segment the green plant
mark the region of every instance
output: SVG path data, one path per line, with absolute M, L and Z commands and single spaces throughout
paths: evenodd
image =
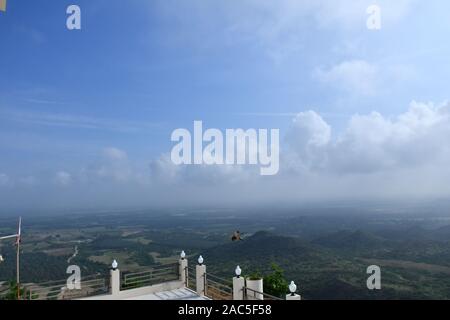
M 285 295 L 288 289 L 288 283 L 284 276 L 284 271 L 281 267 L 274 263 L 273 263 L 271 267 L 272 269 L 272 273 L 264 277 L 264 291 L 274 296 L 281 297 Z
M 5 300 L 17 300 L 18 296 L 18 290 L 21 290 L 20 291 L 20 295 L 21 299 L 24 299 L 26 292 L 27 291 L 23 288 L 21 288 L 19 289 L 17 283 L 14 281 L 10 281 L 9 284 L 9 292 L 2 298 Z
M 248 280 L 259 280 L 263 279 L 263 277 L 260 271 L 258 270 L 255 271 L 248 276 L 247 277 Z

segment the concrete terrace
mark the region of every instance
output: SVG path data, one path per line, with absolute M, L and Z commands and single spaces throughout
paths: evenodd
M 24 286 L 24 299 L 31 300 L 284 300 L 284 298 L 276 297 L 264 292 L 263 279 L 247 279 L 241 276 L 242 271 L 238 265 L 235 271 L 235 276 L 225 279 L 207 272 L 203 257 L 199 257 L 196 266 L 189 266 L 186 255 L 183 251 L 178 262 L 162 265 L 158 265 L 151 268 L 133 272 L 120 272 L 118 264 L 114 259 L 109 275 L 105 273 L 82 277 L 78 279 L 55 281 L 38 284 L 29 284 Z M 292 293 L 285 296 L 285 300 L 301 300 L 301 296 L 296 294 L 297 286 L 292 282 L 288 289 Z
M 180 281 L 171 281 L 169 282 L 164 282 L 159 284 L 132 289 L 122 290 L 113 294 L 103 294 L 79 299 L 82 300 L 211 300 L 210 298 L 200 295 L 196 292 L 188 288 L 184 287 L 184 283 Z
M 175 289 L 173 290 L 160 292 L 152 294 L 143 295 L 135 297 L 131 297 L 124 300 L 210 300 L 209 298 L 200 296 L 195 292 L 189 289 L 185 288 Z

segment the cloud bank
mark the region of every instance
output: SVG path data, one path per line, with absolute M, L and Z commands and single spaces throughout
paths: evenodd
M 184 31 L 176 36 L 178 41 L 186 41 L 197 46 L 207 48 L 220 44 L 229 45 L 247 43 L 264 50 L 266 54 L 276 62 L 280 62 L 292 55 L 309 49 L 305 42 L 315 40 L 309 38 L 308 31 L 312 25 L 317 30 L 334 33 L 366 31 L 367 8 L 375 3 L 371 0 L 280 0 L 276 1 L 246 0 L 239 1 L 239 5 L 232 1 L 208 1 L 196 0 L 188 2 L 173 0 L 157 2 L 156 6 L 159 10 L 160 15 Z M 383 26 L 390 26 L 403 20 L 408 15 L 416 0 L 378 0 L 376 4 L 382 8 L 383 18 Z
M 38 193 L 37 201 L 46 201 L 57 194 L 61 204 L 90 204 L 143 205 L 226 204 L 280 202 L 286 201 L 292 203 L 308 200 L 365 199 L 423 197 L 443 197 L 450 193 L 449 179 L 450 175 L 450 103 L 439 104 L 412 102 L 407 111 L 395 117 L 387 117 L 375 112 L 364 115 L 356 114 L 350 118 L 345 129 L 337 132 L 315 111 L 301 112 L 292 119 L 289 129 L 285 132 L 281 150 L 280 174 L 273 177 L 261 177 L 256 166 L 175 166 L 166 153 L 150 161 L 143 167 L 136 164 L 125 151 L 115 147 L 104 148 L 96 161 L 75 170 L 58 170 L 46 183 L 46 177 L 13 177 L 6 173 L 0 174 L 1 201 L 10 202 L 8 196 L 20 189 L 24 197 Z

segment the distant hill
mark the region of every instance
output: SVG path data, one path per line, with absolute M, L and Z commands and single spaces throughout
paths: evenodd
M 384 238 L 396 241 L 446 241 L 450 241 L 450 225 L 443 226 L 436 228 L 425 228 L 421 226 L 417 225 L 407 226 L 403 228 L 393 229 L 386 229 L 377 231 L 377 235 Z
M 384 239 L 368 233 L 360 231 L 340 231 L 318 238 L 312 241 L 312 243 L 328 248 L 341 250 L 345 250 L 366 249 L 370 249 L 379 247 L 386 242 Z
M 287 282 L 293 280 L 298 284 L 299 288 L 305 299 L 420 299 L 437 297 L 442 298 L 447 298 L 447 280 L 439 275 L 425 276 L 422 270 L 403 269 L 387 267 L 383 269 L 383 290 L 375 291 L 368 290 L 366 285 L 368 264 L 358 257 L 368 253 L 370 257 L 374 257 L 374 252 L 385 251 L 385 243 L 391 244 L 389 241 L 369 233 L 358 231 L 342 231 L 333 233 L 310 242 L 297 238 L 278 235 L 270 232 L 262 231 L 256 233 L 242 241 L 219 245 L 201 252 L 205 260 L 209 272 L 230 280 L 237 265 L 241 267 L 244 276 L 248 276 L 257 271 L 266 274 L 270 271 L 271 264 L 276 263 L 284 269 Z M 431 286 L 436 289 L 431 294 L 425 286 Z M 406 254 L 415 246 L 402 249 Z M 416 280 L 413 284 L 405 276 Z M 394 251 L 394 255 L 398 257 L 398 251 Z M 389 248 L 386 254 L 392 253 Z M 417 290 L 422 286 L 424 290 Z
M 265 231 L 260 231 L 242 241 L 232 242 L 214 247 L 209 249 L 204 252 L 204 256 L 216 260 L 231 260 L 237 263 L 241 263 L 243 259 L 247 260 L 256 261 L 262 260 L 266 261 L 269 257 L 273 260 L 294 257 L 298 259 L 308 259 L 318 254 L 317 250 L 314 246 L 297 238 L 281 236 Z
M 431 234 L 430 230 L 426 230 L 426 229 L 418 225 L 408 225 L 404 226 L 401 226 L 397 228 L 387 228 L 380 230 L 376 232 L 379 236 L 389 240 L 398 241 L 409 241 L 414 240 L 412 241 L 421 240 L 425 241 L 431 239 Z
M 334 254 L 303 240 L 296 238 L 277 235 L 266 231 L 260 231 L 242 241 L 236 242 L 232 242 L 211 248 L 202 252 L 206 262 L 211 271 L 219 275 L 226 276 L 234 275 L 234 271 L 237 265 L 241 267 L 244 275 L 248 275 L 253 272 L 258 271 L 264 273 L 270 271 L 272 263 L 276 263 L 286 270 L 286 275 L 290 277 L 297 273 L 296 269 L 308 270 L 318 266 L 330 266 L 340 260 Z
M 450 241 L 450 225 L 446 225 L 448 226 L 444 226 L 432 231 L 432 236 L 433 240 L 442 241 Z

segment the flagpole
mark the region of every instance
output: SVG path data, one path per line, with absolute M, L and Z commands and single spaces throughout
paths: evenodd
M 19 221 L 18 230 L 17 234 L 0 237 L 0 240 L 4 240 L 12 238 L 16 238 L 16 244 L 17 248 L 16 255 L 16 274 L 17 294 L 17 298 L 19 301 L 20 297 L 20 253 L 21 233 L 21 225 L 22 219 L 20 216 Z
M 21 216 L 19 219 L 18 233 L 17 236 L 17 244 L 16 263 L 16 274 L 17 292 L 17 297 L 19 301 L 20 299 L 20 252 L 21 232 Z
M 17 285 L 17 297 L 19 301 L 20 299 L 20 264 L 19 257 L 20 245 L 18 242 L 17 249 L 17 263 L 16 267 L 17 271 L 16 279 Z

